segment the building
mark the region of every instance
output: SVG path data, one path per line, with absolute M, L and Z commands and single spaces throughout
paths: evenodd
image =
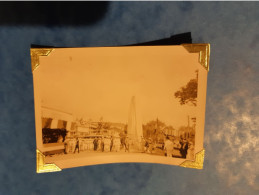
M 43 147 L 45 148 L 43 152 L 48 152 L 62 150 L 64 149 L 64 143 L 63 143 L 66 137 L 72 137 L 75 135 L 76 131 L 76 124 L 73 120 L 73 114 L 69 113 L 55 109 L 46 107 L 42 107 L 41 111 L 42 121 L 42 137 Z

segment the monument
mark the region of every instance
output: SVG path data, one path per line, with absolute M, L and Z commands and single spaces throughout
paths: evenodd
M 142 122 L 141 122 L 139 110 L 136 110 L 136 102 L 135 97 L 134 95 L 131 99 L 130 107 L 129 112 L 128 122 L 127 135 L 131 141 L 132 143 L 132 148 L 136 150 L 140 150 L 141 148 L 141 143 L 143 135 Z

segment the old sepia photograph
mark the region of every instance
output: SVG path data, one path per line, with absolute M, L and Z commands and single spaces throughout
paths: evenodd
M 170 164 L 178 165 L 187 160 L 194 161 L 195 155 L 203 146 L 203 135 L 205 108 L 207 70 L 198 62 L 198 53 L 189 53 L 183 46 L 142 46 L 140 47 L 111 47 L 89 48 L 66 48 L 54 49 L 46 56 L 39 56 L 39 66 L 34 71 L 34 85 L 37 147 L 45 156 L 46 163 L 53 163 L 62 168 L 108 163 L 135 162 Z

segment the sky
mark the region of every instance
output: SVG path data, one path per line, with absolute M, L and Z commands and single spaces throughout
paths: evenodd
M 141 118 L 139 122 L 144 124 L 157 118 L 169 125 L 177 128 L 188 125 L 188 117 L 196 117 L 196 111 L 197 107 L 189 105 L 180 105 L 179 100 L 174 97 L 175 92 L 187 84 L 189 80 L 196 78 L 196 70 L 200 69 L 204 69 L 198 62 L 198 54 L 190 54 L 186 49 L 181 46 L 163 47 L 151 47 L 137 48 L 139 47 L 95 48 L 56 49 L 47 57 L 40 57 L 40 66 L 35 71 L 39 71 L 40 83 L 39 83 L 42 102 L 42 106 L 60 110 L 73 114 L 75 118 L 84 118 L 88 120 L 98 121 L 102 117 L 104 121 L 113 122 L 127 123 L 131 98 L 135 95 L 136 101 L 136 109 Z M 200 102 L 201 105 L 206 102 Z

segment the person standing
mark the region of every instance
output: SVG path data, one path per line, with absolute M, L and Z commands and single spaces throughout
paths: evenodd
M 79 144 L 80 151 L 83 151 L 84 150 L 83 143 L 84 145 L 84 141 L 81 137 L 80 139 L 80 146 Z
M 76 139 L 74 138 L 70 140 L 71 148 L 71 153 L 73 153 L 75 151 Z
M 116 152 L 119 152 L 120 150 L 120 144 L 121 146 L 120 138 L 114 138 L 114 145 L 113 143 L 114 147 L 114 151 Z
M 85 149 L 83 150 L 88 150 L 88 139 L 85 139 L 84 142 L 84 147 Z
M 186 158 L 188 148 L 188 144 L 186 139 L 184 139 L 181 144 L 180 152 L 182 157 L 182 158 Z
M 64 154 L 67 154 L 68 153 L 69 145 L 68 147 L 69 141 L 67 137 L 64 142 Z
M 101 140 L 101 151 L 104 152 L 104 137 L 102 137 Z
M 110 152 L 111 152 L 113 148 L 113 144 L 115 144 L 113 142 L 114 140 L 112 136 L 111 135 L 110 142 L 111 140 L 110 147 Z
M 172 157 L 173 149 L 174 145 L 173 142 L 168 138 L 170 137 L 166 137 L 165 146 L 164 144 L 164 149 L 166 153 L 167 158 L 168 157 Z
M 130 142 L 128 137 L 125 137 L 124 143 L 125 145 L 125 152 L 129 152 Z
M 73 141 L 71 137 L 68 141 L 68 153 L 73 153 L 74 148 L 73 145 Z
M 75 153 L 78 148 L 78 154 L 79 152 L 79 143 L 80 145 L 79 140 L 77 137 L 76 142 L 76 144 L 74 152 Z
M 192 142 L 191 141 L 188 145 L 187 155 L 186 158 L 190 160 L 194 160 L 194 155 L 195 157 L 194 152 L 194 146 Z
M 109 152 L 110 150 L 111 142 L 110 138 L 106 137 L 104 139 L 104 150 L 105 152 Z
M 85 150 L 89 151 L 90 146 L 89 141 L 89 140 L 88 137 L 85 141 Z
M 89 145 L 89 150 L 92 150 L 90 151 L 94 150 L 94 146 L 93 139 L 89 138 L 89 143 L 88 141 Z
M 97 143 L 97 151 L 101 151 L 101 138 L 98 138 Z
M 94 138 L 93 145 L 94 143 L 94 151 L 96 151 L 98 146 L 98 142 L 97 138 Z

